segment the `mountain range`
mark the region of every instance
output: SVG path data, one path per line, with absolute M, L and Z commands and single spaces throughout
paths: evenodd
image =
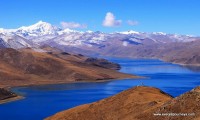
M 80 53 L 85 55 L 98 56 L 96 55 L 107 56 L 123 57 L 140 58 L 154 58 L 161 59 L 167 61 L 181 64 L 192 65 L 200 65 L 200 54 L 196 51 L 200 51 L 200 37 L 196 36 L 187 35 L 169 34 L 161 32 L 155 32 L 151 33 L 132 31 L 133 30 L 121 32 L 106 33 L 98 31 L 95 32 L 91 31 L 87 31 L 85 32 L 68 29 L 64 29 L 54 26 L 46 22 L 40 21 L 33 25 L 29 26 L 25 26 L 15 29 L 6 29 L 0 28 L 0 48 L 10 48 L 19 49 L 28 47 L 33 49 L 37 51 L 44 51 L 40 48 L 43 46 L 49 46 L 60 49 L 67 52 Z

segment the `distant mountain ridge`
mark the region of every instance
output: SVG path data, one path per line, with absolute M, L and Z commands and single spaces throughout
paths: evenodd
M 200 37 L 190 36 L 192 35 L 187 35 L 169 34 L 161 32 L 155 32 L 151 33 L 139 32 L 131 30 L 122 32 L 106 33 L 98 31 L 95 32 L 91 31 L 87 31 L 85 32 L 68 29 L 62 29 L 58 27 L 54 26 L 46 22 L 40 21 L 33 25 L 25 27 L 21 27 L 17 29 L 6 29 L 0 28 L 0 48 L 12 48 L 16 49 L 27 48 L 27 47 L 36 49 L 37 50 L 42 48 L 40 47 L 46 45 L 57 48 L 67 52 L 80 53 L 86 55 L 92 55 L 113 56 L 120 57 L 143 58 L 153 58 L 160 59 L 171 62 L 182 64 L 196 65 L 200 65 L 200 53 L 195 51 L 200 51 Z
M 62 29 L 58 27 L 54 26 L 49 23 L 41 21 L 39 21 L 39 22 L 33 25 L 28 26 L 24 26 L 16 29 L 6 29 L 0 28 L 0 37 L 2 42 L 1 45 L 2 46 L 14 48 L 32 47 L 33 46 L 29 42 L 33 43 L 37 45 L 45 44 L 54 42 L 59 45 L 76 46 L 85 45 L 90 47 L 94 45 L 100 44 L 106 41 L 114 39 L 119 38 L 124 41 L 121 45 L 126 46 L 133 43 L 139 44 L 143 43 L 144 38 L 145 39 L 149 39 L 149 42 L 161 43 L 176 42 L 186 42 L 195 41 L 197 37 L 186 35 L 168 34 L 160 32 L 148 33 L 132 31 L 119 32 L 109 33 L 97 32 L 87 31 L 85 32 L 68 29 Z M 13 40 L 17 38 L 17 41 Z M 11 44 L 12 42 L 16 44 Z

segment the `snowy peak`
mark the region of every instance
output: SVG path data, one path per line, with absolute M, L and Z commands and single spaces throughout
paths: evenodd
M 162 32 L 154 32 L 151 34 L 158 35 L 168 35 L 166 33 Z
M 83 32 L 70 29 L 62 29 L 58 27 L 54 26 L 49 23 L 41 21 L 40 21 L 35 24 L 29 26 L 25 26 L 15 29 L 6 29 L 0 28 L 0 46 L 16 48 L 39 46 L 45 44 L 51 45 L 66 46 L 87 46 L 91 47 L 95 46 L 101 48 L 105 47 L 107 45 L 114 45 L 114 44 L 126 46 L 135 45 L 158 44 L 162 44 L 176 42 L 188 42 L 198 40 L 200 40 L 200 38 L 184 35 L 170 34 L 159 32 L 154 32 L 150 33 L 144 32 L 139 32 L 131 30 L 127 31 L 110 33 L 106 33 L 98 31 L 95 32 L 91 31 L 87 31 Z
M 41 21 L 39 21 L 39 22 L 33 25 L 29 26 L 24 26 L 17 29 L 16 33 L 19 34 L 23 34 L 21 35 L 25 37 L 28 36 L 41 36 L 51 34 L 57 34 L 57 31 L 60 31 L 61 29 L 57 27 L 52 25 L 49 23 Z
M 16 29 L 8 29 L 0 28 L 0 34 L 8 35 L 12 35 L 15 31 L 16 33 Z
M 130 30 L 129 31 L 119 32 L 117 33 L 123 34 L 127 34 L 125 35 L 132 34 L 139 34 L 141 33 L 136 31 Z
M 76 33 L 74 32 L 78 33 L 79 31 L 68 29 L 64 29 L 64 30 L 58 27 L 54 26 L 49 23 L 41 21 L 40 21 L 35 24 L 28 26 L 23 26 L 19 28 L 15 29 L 6 29 L 0 28 L 0 33 L 7 35 L 18 35 L 28 39 L 38 37 L 49 35 L 59 35 L 67 33 Z
M 64 34 L 68 33 L 66 34 L 73 33 L 82 33 L 82 32 L 74 30 L 68 28 L 61 30 L 61 28 L 58 32 L 57 30 L 58 35 Z

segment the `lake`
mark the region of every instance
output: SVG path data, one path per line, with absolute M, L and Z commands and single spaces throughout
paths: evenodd
M 71 108 L 82 104 L 89 103 L 111 96 L 120 92 L 127 89 L 137 85 L 143 85 L 157 87 L 175 97 L 199 85 L 200 85 L 200 72 L 195 69 L 190 69 L 177 65 L 157 60 L 147 59 L 125 59 L 109 58 L 109 60 L 119 63 L 122 67 L 121 72 L 129 73 L 147 77 L 142 79 L 135 79 L 115 80 L 106 82 L 98 83 L 76 83 L 68 84 L 46 85 L 39 86 L 23 87 L 13 88 L 12 90 L 26 97 L 24 99 L 0 105 L 0 120 L 40 120 L 56 113 L 57 112 Z

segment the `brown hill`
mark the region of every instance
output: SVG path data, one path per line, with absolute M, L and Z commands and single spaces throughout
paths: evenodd
M 89 63 L 85 61 L 89 58 L 79 54 L 73 54 L 52 50 L 48 52 L 36 52 L 31 49 L 16 50 L 9 48 L 7 49 L 0 49 L 0 83 L 1 83 L 0 87 L 25 85 L 40 84 L 62 83 L 80 81 L 94 81 L 111 79 L 132 78 L 136 78 L 137 76 L 121 73 L 117 71 L 112 69 L 119 67 L 114 64 L 111 66 L 106 68 L 106 67 L 100 64 L 96 65 L 93 63 Z M 113 64 L 107 61 L 104 61 L 104 63 Z M 97 61 L 98 64 L 98 58 Z
M 156 113 L 160 114 L 161 113 L 165 115 L 163 116 L 152 116 L 151 119 L 154 120 L 161 120 L 159 119 L 166 120 L 191 120 L 195 119 L 196 120 L 200 120 L 200 87 L 198 87 L 186 93 L 181 95 L 182 96 L 177 97 L 166 103 L 154 111 L 152 112 Z M 166 114 L 168 114 L 171 113 L 171 115 L 175 115 L 173 116 L 166 116 Z M 147 116 L 150 114 L 146 114 Z
M 82 105 L 62 112 L 56 114 L 46 119 L 47 120 L 191 120 L 196 119 L 194 120 L 199 120 L 200 116 L 200 86 L 195 89 L 180 96 L 173 99 L 172 97 L 156 88 L 149 87 L 145 87 L 141 86 L 142 87 L 135 87 L 108 98 L 89 104 Z M 178 116 L 173 116 L 165 115 L 169 113 L 180 115 Z M 163 115 L 158 114 L 164 114 Z
M 167 101 L 171 100 L 173 98 L 172 97 L 163 92 L 158 89 L 150 87 L 134 87 L 134 88 L 124 91 L 118 94 L 108 98 L 89 104 L 82 105 L 62 112 L 58 113 L 53 116 L 46 119 L 47 120 L 135 120 L 139 117 L 138 116 L 154 109 L 160 106 Z

